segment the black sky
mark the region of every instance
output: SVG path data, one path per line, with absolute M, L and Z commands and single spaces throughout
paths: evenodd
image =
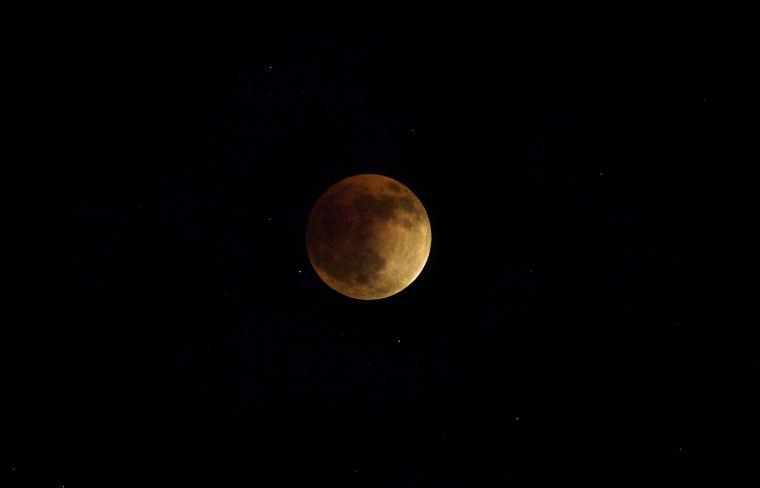
M 758 282 L 755 186 L 757 109 L 753 65 L 756 26 L 743 19 L 690 22 L 475 20 L 453 16 L 445 22 L 410 20 L 335 24 L 282 21 L 235 27 L 194 23 L 133 28 L 59 29 L 29 39 L 39 56 L 28 64 L 32 132 L 27 154 L 45 156 L 19 169 L 36 190 L 11 221 L 23 253 L 9 256 L 14 273 L 4 337 L 3 475 L 15 486 L 262 486 L 262 478 L 330 486 L 557 486 L 557 482 L 605 486 L 687 486 L 707 478 L 726 486 L 755 486 L 760 345 L 754 307 Z M 383 173 L 411 187 L 429 212 L 434 237 L 430 258 L 418 280 L 400 294 L 378 302 L 355 301 L 329 290 L 312 271 L 304 247 L 305 222 L 312 204 L 331 183 L 356 173 Z

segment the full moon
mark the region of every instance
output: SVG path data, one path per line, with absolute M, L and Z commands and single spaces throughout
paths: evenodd
M 348 297 L 363 300 L 381 299 L 394 295 L 408 287 L 420 274 L 429 257 L 432 239 L 429 217 L 422 203 L 409 188 L 392 178 L 376 174 L 359 174 L 341 180 L 329 187 L 317 200 L 309 215 L 306 228 L 306 247 L 309 259 L 318 276 L 332 289 Z

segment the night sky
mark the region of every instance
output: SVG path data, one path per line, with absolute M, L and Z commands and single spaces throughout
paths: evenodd
M 21 173 L 35 193 L 6 180 L 15 196 L 9 236 L 20 252 L 6 255 L 13 271 L 2 335 L 1 486 L 63 487 L 272 486 L 390 487 L 689 486 L 700 480 L 727 487 L 759 486 L 760 338 L 757 322 L 758 271 L 757 180 L 757 28 L 748 19 L 642 22 L 611 17 L 603 23 L 450 14 L 447 18 L 326 23 L 274 19 L 230 26 L 194 24 L 58 29 L 27 37 L 39 56 L 27 61 L 30 135 Z M 303 238 L 309 210 L 330 184 L 357 173 L 380 173 L 406 184 L 428 209 L 433 235 L 430 257 L 420 276 L 402 293 L 377 301 L 352 300 L 327 287 L 310 266 Z

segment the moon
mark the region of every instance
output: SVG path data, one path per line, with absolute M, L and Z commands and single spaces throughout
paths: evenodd
M 392 178 L 377 174 L 358 174 L 341 180 L 331 186 L 318 198 L 309 215 L 306 227 L 306 247 L 309 259 L 318 276 L 332 289 L 346 296 L 361 300 L 375 300 L 389 297 L 405 289 L 419 276 L 429 257 L 432 239 L 430 221 L 425 208 L 418 198 L 408 187 Z

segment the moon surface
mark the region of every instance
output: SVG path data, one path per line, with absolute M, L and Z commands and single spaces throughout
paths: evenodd
M 309 215 L 306 230 L 306 247 L 309 259 L 318 276 L 332 289 L 348 297 L 363 300 L 382 299 L 398 293 L 407 287 L 418 277 L 428 260 L 432 239 L 429 217 L 422 203 L 409 188 L 392 178 L 377 174 L 358 174 L 339 181 L 327 189 L 315 203 Z

